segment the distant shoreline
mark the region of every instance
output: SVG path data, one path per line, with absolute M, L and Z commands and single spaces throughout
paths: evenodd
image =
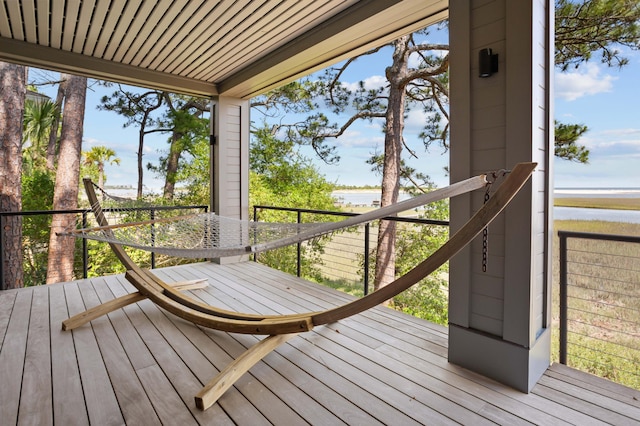
M 568 207 L 587 208 L 600 209 L 623 210 L 640 210 L 640 197 L 636 198 L 601 197 L 582 197 L 574 198 L 569 197 L 565 198 L 554 198 L 554 206 L 559 207 Z

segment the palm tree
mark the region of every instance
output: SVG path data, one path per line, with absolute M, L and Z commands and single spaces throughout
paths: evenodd
M 25 105 L 23 123 L 23 150 L 26 155 L 27 162 L 26 166 L 33 168 L 45 167 L 46 161 L 45 153 L 50 133 L 58 115 L 58 105 L 49 100 L 41 101 L 26 100 Z
M 104 167 L 106 163 L 113 165 L 119 165 L 121 160 L 116 156 L 116 152 L 112 149 L 104 146 L 94 146 L 89 151 L 84 153 L 84 164 L 87 166 L 91 166 L 96 165 L 98 170 L 98 187 L 103 188 L 106 178 Z

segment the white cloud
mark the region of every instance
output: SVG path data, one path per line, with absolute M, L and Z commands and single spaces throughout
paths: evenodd
M 615 77 L 605 74 L 601 74 L 599 67 L 595 64 L 587 64 L 586 66 L 573 72 L 556 73 L 555 78 L 555 96 L 567 101 L 573 101 L 582 97 L 611 91 Z
M 345 132 L 338 140 L 339 149 L 348 148 L 364 148 L 373 150 L 379 144 L 384 144 L 384 137 L 379 127 L 374 128 L 362 124 L 358 127 L 368 132 L 364 132 L 350 129 L 345 131 Z
M 379 75 L 373 75 L 363 80 L 364 86 L 366 90 L 377 89 L 383 87 L 387 85 L 386 77 Z M 349 83 L 344 81 L 343 84 L 348 90 L 354 91 L 359 88 L 359 82 L 355 82 Z

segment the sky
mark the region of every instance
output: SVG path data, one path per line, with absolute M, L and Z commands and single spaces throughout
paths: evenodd
M 554 187 L 559 188 L 640 188 L 640 110 L 637 106 L 640 101 L 640 52 L 624 52 L 630 63 L 621 69 L 608 67 L 595 60 L 567 72 L 555 71 L 555 118 L 562 122 L 588 125 L 589 131 L 578 141 L 590 150 L 590 164 L 580 164 L 558 159 L 554 163 Z M 135 185 L 137 181 L 136 169 L 137 128 L 123 128 L 124 119 L 112 112 L 100 111 L 96 108 L 102 96 L 115 90 L 92 84 L 90 79 L 85 117 L 83 150 L 89 150 L 92 146 L 103 145 L 114 149 L 121 160 L 120 166 L 106 165 L 106 171 L 109 185 Z M 380 177 L 372 172 L 366 161 L 372 154 L 383 151 L 384 139 L 379 122 L 364 122 L 352 127 L 335 142 L 341 161 L 336 165 L 325 165 L 308 149 L 302 152 L 310 158 L 328 181 L 343 185 L 379 185 Z M 406 143 L 418 154 L 419 158 L 410 160 L 410 164 L 419 171 L 428 174 L 438 188 L 449 184 L 444 167 L 448 165 L 449 155 L 441 148 L 435 145 L 426 152 L 418 136 L 425 118 L 418 110 L 411 112 L 407 118 L 404 135 Z M 361 80 L 372 86 L 383 84 L 385 67 L 390 63 L 390 50 L 385 50 L 375 58 L 359 59 L 345 76 L 344 81 L 354 84 Z M 167 149 L 167 136 L 156 135 L 147 140 L 144 155 L 144 162 L 157 163 L 162 151 Z M 145 169 L 144 183 L 147 190 L 159 191 L 163 182 Z M 57 78 L 57 73 L 32 69 L 29 78 Z M 38 90 L 55 99 L 54 87 L 43 87 Z M 441 36 L 433 36 L 431 40 L 440 41 Z

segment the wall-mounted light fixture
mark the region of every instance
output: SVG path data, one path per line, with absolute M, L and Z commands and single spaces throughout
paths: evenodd
M 491 48 L 486 48 L 479 51 L 479 77 L 483 78 L 490 77 L 494 73 L 498 72 L 498 54 L 493 54 Z

